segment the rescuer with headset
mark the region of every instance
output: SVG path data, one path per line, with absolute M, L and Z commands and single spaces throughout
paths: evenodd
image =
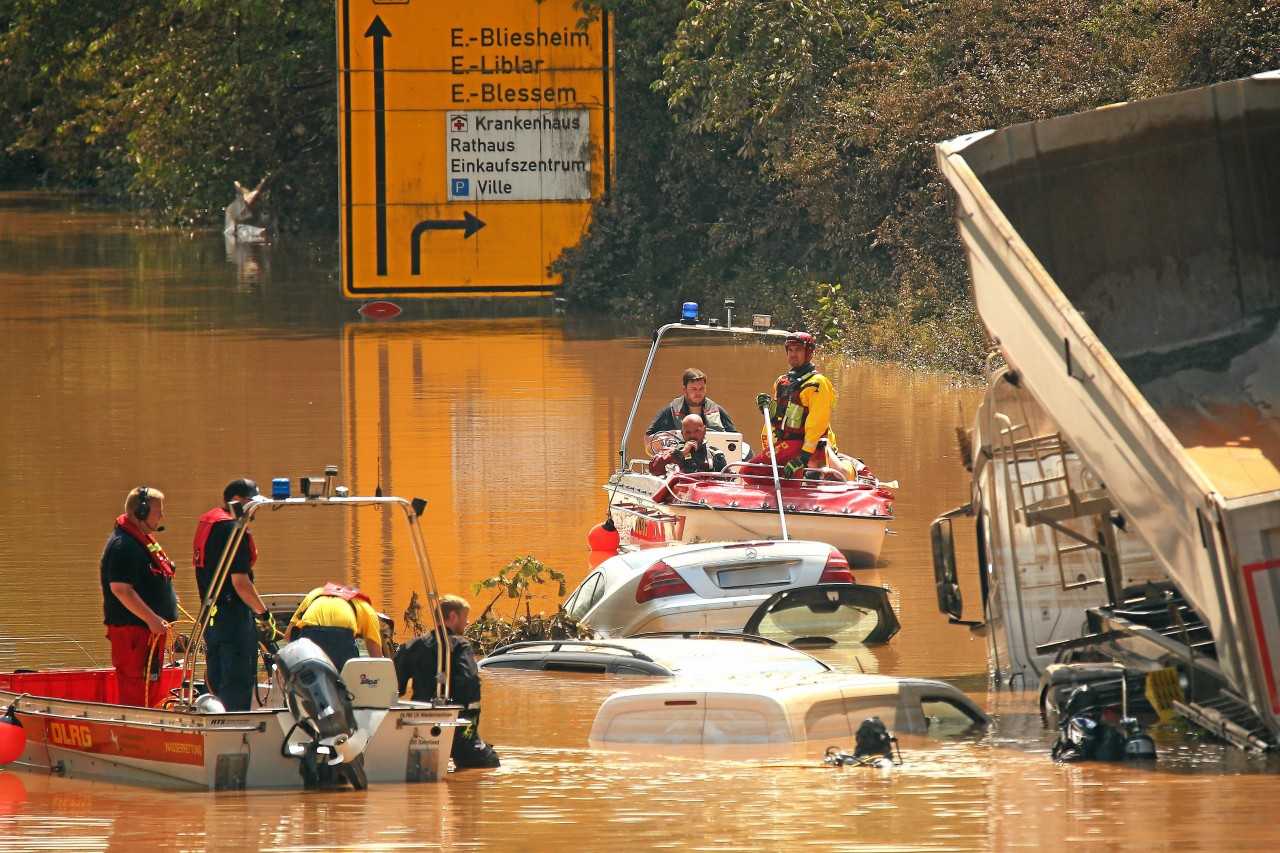
M 125 512 L 117 518 L 103 553 L 100 566 L 104 616 L 119 693 L 119 704 L 157 706 L 163 698 L 158 689 L 148 690 L 148 685 L 157 685 L 171 623 L 177 618 L 177 597 L 173 586 L 174 564 L 153 534 L 163 530 L 165 495 L 159 490 L 143 485 L 129 492 L 125 504 Z

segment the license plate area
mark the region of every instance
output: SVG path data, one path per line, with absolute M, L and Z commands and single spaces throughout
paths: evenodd
M 716 583 L 721 589 L 733 589 L 756 586 L 783 585 L 792 582 L 788 563 L 770 563 L 760 565 L 720 570 L 715 573 Z

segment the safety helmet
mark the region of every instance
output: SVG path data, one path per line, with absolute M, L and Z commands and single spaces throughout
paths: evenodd
M 253 480 L 246 478 L 240 478 L 230 482 L 225 488 L 223 494 L 223 498 L 224 502 L 228 502 L 234 497 L 238 497 L 247 500 L 259 496 L 259 490 L 257 484 Z
M 802 344 L 809 352 L 813 352 L 816 348 L 816 343 L 813 335 L 806 332 L 792 332 L 786 337 L 784 346 L 796 343 Z

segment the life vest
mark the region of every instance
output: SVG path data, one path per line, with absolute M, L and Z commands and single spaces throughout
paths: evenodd
M 162 547 L 152 535 L 143 533 L 127 515 L 121 515 L 116 520 L 116 525 L 145 548 L 151 560 L 152 565 L 151 570 L 153 574 L 160 575 L 171 579 L 175 573 L 175 565 L 171 559 L 167 557 Z
M 721 432 L 727 431 L 721 416 L 719 407 L 708 398 L 704 398 L 701 416 L 708 431 Z M 675 431 L 679 431 L 680 425 L 684 417 L 689 413 L 685 411 L 686 401 L 684 395 L 676 398 L 668 405 L 675 425 Z
M 218 523 L 226 521 L 234 521 L 235 517 L 223 507 L 217 507 L 207 512 L 199 519 L 193 543 L 193 564 L 196 569 L 205 568 L 205 548 L 213 526 Z M 244 539 L 248 542 L 251 568 L 259 556 L 251 533 L 246 532 Z
M 797 376 L 790 371 L 780 376 L 775 384 L 775 400 L 771 422 L 774 428 L 776 441 L 801 440 L 805 439 L 805 423 L 810 409 L 801 402 L 800 395 L 802 390 L 807 387 L 817 388 L 817 384 L 809 381 L 818 373 L 810 363 L 807 373 Z
M 338 597 L 350 602 L 354 599 L 360 599 L 372 606 L 372 601 L 367 595 L 354 588 L 346 586 L 333 582 L 327 582 L 321 590 L 320 594 L 325 596 Z

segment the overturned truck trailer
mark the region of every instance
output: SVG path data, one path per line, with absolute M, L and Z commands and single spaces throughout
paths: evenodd
M 954 191 L 956 220 L 967 254 L 977 310 L 999 350 L 971 435 L 972 503 L 934 522 L 940 608 L 961 623 L 962 609 L 950 536 L 951 517 L 976 517 L 983 620 L 965 623 L 989 636 L 993 670 L 1006 682 L 1041 680 L 1052 662 L 1077 658 L 1116 660 L 1132 673 L 1177 671 L 1177 710 L 1243 746 L 1267 748 L 1280 733 L 1280 267 L 1280 75 L 1270 73 L 1179 94 L 961 137 L 936 146 L 938 163 Z

